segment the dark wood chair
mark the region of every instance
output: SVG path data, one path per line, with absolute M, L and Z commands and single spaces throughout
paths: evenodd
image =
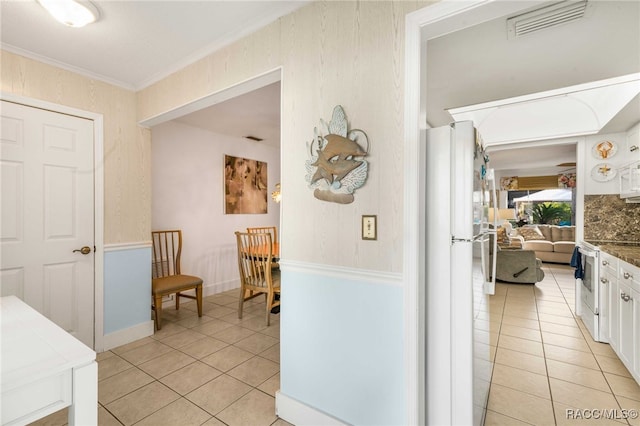
M 199 277 L 181 274 L 180 262 L 182 247 L 182 235 L 181 230 L 165 230 L 161 231 L 152 231 L 152 295 L 153 303 L 152 308 L 155 312 L 155 325 L 157 330 L 161 330 L 162 304 L 162 298 L 175 293 L 175 306 L 178 311 L 181 297 L 195 299 L 197 304 L 198 315 L 202 317 L 203 280 Z M 190 290 L 195 290 L 195 295 L 182 293 Z

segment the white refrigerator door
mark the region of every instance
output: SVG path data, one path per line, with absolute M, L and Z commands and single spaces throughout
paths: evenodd
M 426 145 L 426 249 L 427 256 L 425 270 L 427 300 L 438 300 L 437 304 L 428 302 L 429 308 L 426 313 L 427 344 L 426 389 L 430 401 L 435 401 L 427 409 L 427 424 L 469 425 L 478 423 L 474 421 L 473 340 L 473 276 L 472 271 L 473 207 L 473 158 L 475 139 L 475 131 L 471 122 L 461 122 L 454 125 L 428 130 Z M 437 345 L 429 343 L 435 340 L 439 341 Z

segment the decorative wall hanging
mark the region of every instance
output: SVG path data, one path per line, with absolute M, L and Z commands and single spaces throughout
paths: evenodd
M 616 169 L 609 164 L 605 163 L 598 164 L 592 169 L 591 174 L 592 179 L 598 182 L 606 182 L 611 180 L 615 178 L 617 173 Z
M 225 155 L 225 214 L 267 214 L 267 163 L 260 161 Z
M 517 175 L 512 177 L 502 177 L 500 180 L 500 186 L 501 190 L 517 190 L 518 188 L 518 179 Z
M 617 151 L 617 145 L 614 141 L 605 140 L 597 143 L 593 145 L 592 152 L 593 156 L 598 159 L 607 159 L 613 157 Z
M 315 198 L 325 201 L 346 204 L 354 202 L 354 191 L 363 185 L 366 180 L 368 171 L 368 163 L 363 159 L 369 153 L 369 142 L 366 133 L 359 129 L 348 130 L 348 125 L 345 113 L 342 107 L 339 105 L 334 108 L 331 121 L 327 124 L 324 120 L 320 119 L 321 130 L 314 128 L 314 138 L 312 142 L 307 144 L 311 158 L 305 162 L 307 172 L 306 179 L 310 188 L 314 189 Z
M 558 187 L 561 188 L 575 188 L 576 186 L 576 173 L 564 173 L 558 175 Z

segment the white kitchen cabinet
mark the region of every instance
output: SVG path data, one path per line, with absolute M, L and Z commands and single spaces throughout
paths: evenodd
M 620 197 L 625 199 L 629 202 L 640 202 L 640 160 L 639 162 L 635 162 L 619 169 Z
M 601 336 L 604 342 L 609 342 L 611 346 L 618 346 L 619 336 L 619 329 L 617 321 L 617 317 L 618 307 L 611 307 L 612 303 L 616 303 L 617 290 L 618 286 L 617 280 L 618 266 L 618 259 L 601 251 L 600 260 L 600 275 L 599 279 L 602 284 L 603 291 L 600 294 L 600 306 L 605 308 L 599 311 L 600 318 Z M 611 315 L 613 311 L 616 315 Z
M 634 318 L 634 309 L 632 297 L 631 288 L 621 281 L 619 284 L 619 312 L 620 328 L 619 355 L 623 363 L 627 366 L 630 371 L 634 369 L 635 362 L 634 355 L 635 348 L 634 335 L 634 328 L 633 324 Z
M 634 369 L 633 369 L 636 380 L 640 382 L 640 292 L 633 290 L 632 291 L 633 309 L 634 315 L 633 322 L 635 326 L 634 329 L 634 340 L 635 344 L 634 353 Z
M 640 122 L 639 122 L 626 132 L 624 152 L 622 153 L 625 158 L 628 157 L 628 161 L 640 161 Z
M 623 261 L 619 259 L 618 284 L 618 295 L 619 339 L 618 350 L 614 349 L 627 368 L 638 382 L 640 382 L 640 273 L 640 268 Z
M 603 285 L 606 300 L 601 297 L 601 305 L 603 309 L 600 314 L 608 324 L 603 326 L 608 332 L 608 341 L 611 347 L 638 383 L 640 384 L 640 268 L 604 252 L 600 253 L 600 281 Z

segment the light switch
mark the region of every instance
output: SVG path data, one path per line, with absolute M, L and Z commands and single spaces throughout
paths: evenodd
M 374 215 L 362 215 L 362 240 L 377 240 L 377 217 Z

